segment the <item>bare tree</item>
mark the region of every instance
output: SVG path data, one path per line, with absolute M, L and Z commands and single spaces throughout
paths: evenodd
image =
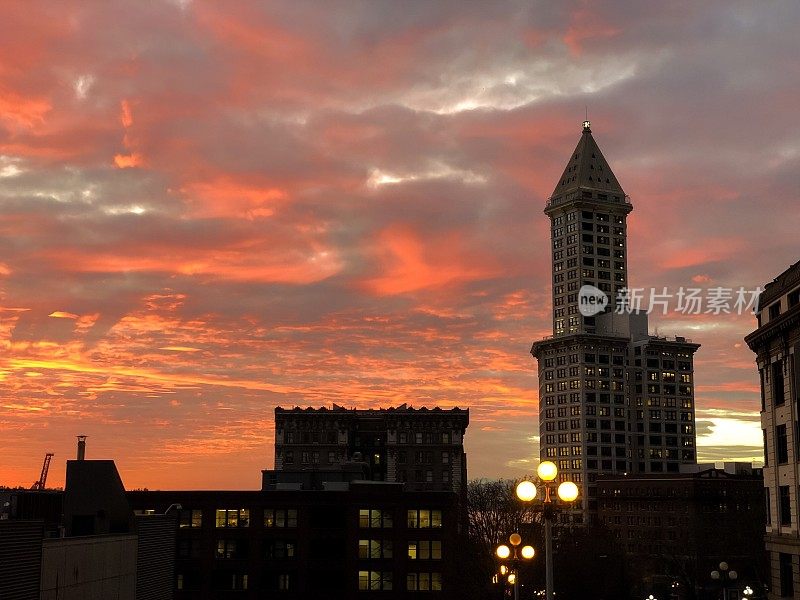
M 533 507 L 522 502 L 516 496 L 516 485 L 520 480 L 474 480 L 469 482 L 465 499 L 466 505 L 467 531 L 460 548 L 460 564 L 464 565 L 461 582 L 464 589 L 463 597 L 479 599 L 498 598 L 502 587 L 491 584 L 492 577 L 497 571 L 499 565 L 495 555 L 495 548 L 502 543 L 508 543 L 509 534 L 516 532 L 521 534 L 525 543 L 533 546 L 540 555 L 543 547 L 540 517 Z M 542 560 L 537 559 L 527 564 L 521 572 L 522 580 L 530 584 L 543 578 Z

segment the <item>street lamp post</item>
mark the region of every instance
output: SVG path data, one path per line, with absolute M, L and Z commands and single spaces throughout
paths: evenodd
M 737 571 L 729 569 L 728 563 L 723 561 L 719 565 L 719 570 L 713 570 L 710 575 L 712 580 L 719 581 L 721 585 L 723 600 L 727 600 L 727 581 L 734 582 L 738 579 Z
M 556 487 L 554 482 L 558 472 L 557 466 L 553 462 L 543 461 L 538 465 L 537 474 L 544 489 L 544 496 L 542 500 L 542 511 L 544 519 L 546 563 L 546 600 L 554 600 L 553 589 L 553 562 L 552 539 L 552 525 L 555 520 L 556 513 L 560 507 L 555 500 L 559 499 L 569 505 L 577 499 L 579 493 L 577 485 L 571 481 L 565 481 Z M 518 498 L 524 502 L 531 502 L 537 497 L 537 487 L 532 481 L 523 481 L 518 484 L 516 491 Z
M 509 537 L 510 548 L 504 544 L 498 546 L 496 550 L 496 556 L 502 560 L 509 560 L 513 568 L 508 572 L 507 579 L 508 583 L 513 585 L 514 595 L 514 600 L 519 600 L 519 565 L 524 560 L 529 560 L 533 558 L 535 554 L 535 549 L 529 545 L 525 545 L 520 548 L 522 541 L 521 536 L 517 533 L 512 533 Z M 504 571 L 504 565 L 501 565 L 500 571 L 501 575 L 507 575 Z

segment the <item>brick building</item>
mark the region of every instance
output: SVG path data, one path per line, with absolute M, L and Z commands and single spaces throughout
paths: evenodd
M 698 465 L 695 473 L 628 475 L 607 475 L 598 478 L 598 523 L 607 529 L 625 558 L 629 588 L 643 597 L 652 592 L 656 597 L 699 598 L 714 598 L 715 583 L 709 575 L 724 560 L 740 575 L 735 585 L 741 592 L 747 584 L 753 589 L 760 589 L 765 577 L 765 558 L 761 541 L 764 519 L 763 472 L 745 463 L 726 463 L 724 469 L 717 469 L 712 465 Z
M 449 491 L 407 491 L 402 484 L 366 481 L 336 482 L 324 490 L 268 489 L 257 491 L 129 491 L 128 499 L 139 513 L 159 513 L 172 504 L 180 504 L 175 579 L 175 599 L 238 598 L 321 598 L 405 598 L 416 597 L 456 598 L 459 521 L 456 494 Z
M 466 457 L 463 440 L 469 421 L 469 411 L 460 409 L 416 408 L 405 406 L 375 409 L 348 409 L 334 404 L 332 408 L 275 408 L 275 471 L 305 471 L 338 472 L 345 463 L 356 461 L 365 463 L 367 467 L 366 478 L 376 481 L 405 483 L 408 490 L 462 490 L 466 484 Z

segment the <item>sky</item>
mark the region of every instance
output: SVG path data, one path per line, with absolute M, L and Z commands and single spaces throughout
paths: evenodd
M 48 484 L 63 485 L 65 460 L 74 457 L 75 434 L 88 434 L 87 458 L 114 458 L 126 487 L 258 489 L 261 469 L 273 467 L 273 411 L 276 406 L 455 406 L 471 409 L 466 444 L 470 477 L 510 477 L 532 472 L 538 457 L 538 380 L 530 343 L 551 333 L 549 222 L 542 211 L 579 137 L 587 110 L 596 140 L 635 207 L 629 218 L 629 284 L 635 287 L 757 288 L 800 259 L 798 98 L 800 5 L 793 2 L 512 2 L 420 1 L 238 2 L 99 2 L 9 2 L 0 21 L 0 484 L 29 486 L 37 479 L 45 452 L 55 452 Z M 695 361 L 699 460 L 760 460 L 759 390 L 753 355 L 741 339 L 755 327 L 753 315 L 671 313 L 650 316 L 654 333 L 686 336 L 701 344 Z

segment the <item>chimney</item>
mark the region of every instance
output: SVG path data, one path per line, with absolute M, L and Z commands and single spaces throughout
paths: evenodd
M 77 460 L 81 461 L 85 460 L 85 455 L 86 441 L 87 435 L 77 435 L 78 442 L 77 449 Z

